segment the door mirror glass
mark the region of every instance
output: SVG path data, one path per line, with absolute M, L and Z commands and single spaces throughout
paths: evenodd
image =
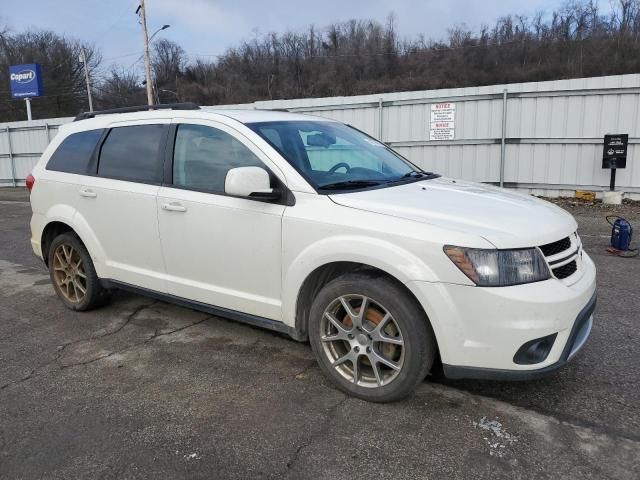
M 276 199 L 280 197 L 280 193 L 275 189 L 271 188 L 269 175 L 267 171 L 261 167 L 250 166 L 246 167 L 239 167 L 230 169 L 226 174 L 225 183 L 225 193 L 229 195 L 244 197 L 260 198 L 265 199 Z

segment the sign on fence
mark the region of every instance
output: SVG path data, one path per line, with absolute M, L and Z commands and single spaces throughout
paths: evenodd
M 437 103 L 431 105 L 430 130 L 430 141 L 445 140 L 453 140 L 455 135 L 455 125 L 456 103 Z

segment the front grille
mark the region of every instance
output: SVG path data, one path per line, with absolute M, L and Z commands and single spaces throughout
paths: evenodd
M 563 238 L 559 240 L 539 247 L 545 257 L 554 276 L 559 279 L 565 279 L 577 272 L 578 266 L 577 262 L 581 247 L 577 234 L 573 234 L 572 236 Z M 561 266 L 553 266 L 561 263 Z
M 539 247 L 542 251 L 545 257 L 548 257 L 563 252 L 571 247 L 571 242 L 569 236 L 560 240 Z
M 559 279 L 563 279 L 568 277 L 575 273 L 577 269 L 577 264 L 575 260 L 574 260 L 560 267 L 553 269 L 553 274 Z

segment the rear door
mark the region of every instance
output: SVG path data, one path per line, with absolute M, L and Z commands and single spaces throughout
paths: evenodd
M 93 175 L 84 178 L 76 193 L 79 197 L 77 212 L 78 220 L 86 222 L 98 241 L 103 258 L 98 260 L 103 266 L 102 277 L 161 292 L 166 292 L 166 283 L 163 278 L 164 267 L 160 245 L 156 207 L 156 198 L 161 180 L 164 151 L 170 120 L 154 120 L 153 124 L 137 122 L 115 124 L 107 131 L 94 157 Z
M 165 182 L 158 195 L 158 216 L 169 291 L 173 295 L 274 320 L 281 320 L 281 224 L 285 206 L 281 203 L 273 203 L 229 196 L 224 193 L 225 177 L 230 168 L 248 166 L 259 166 L 273 173 L 275 167 L 259 149 L 235 130 L 226 125 L 211 121 L 184 120 L 172 127 Z
M 73 209 L 80 203 L 78 185 L 82 184 L 90 174 L 92 159 L 105 133 L 105 129 L 94 129 L 73 133 L 66 137 L 57 147 L 49 159 L 45 167 L 47 173 L 42 181 L 38 178 L 38 188 L 37 192 L 38 198 L 45 201 L 38 202 L 38 214 L 45 216 L 52 203 Z M 32 196 L 32 207 L 34 198 Z

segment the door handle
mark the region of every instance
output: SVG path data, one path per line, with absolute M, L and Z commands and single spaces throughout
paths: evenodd
M 186 212 L 187 208 L 181 204 L 176 202 L 171 202 L 173 203 L 163 203 L 161 206 L 162 209 L 166 211 L 181 212 Z
M 79 192 L 81 196 L 89 198 L 95 198 L 97 197 L 97 193 L 90 189 L 86 188 L 82 188 Z

